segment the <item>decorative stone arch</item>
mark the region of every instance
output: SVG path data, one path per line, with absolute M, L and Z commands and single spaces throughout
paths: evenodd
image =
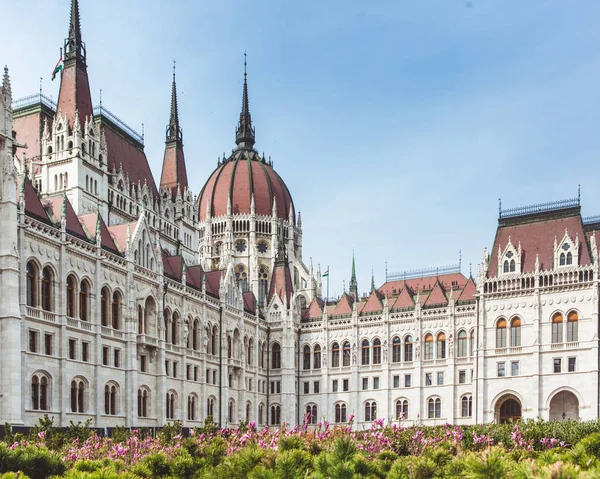
M 563 386 L 556 389 L 548 395 L 546 402 L 546 407 L 549 412 L 549 420 L 556 420 L 579 419 L 579 412 L 581 408 L 585 406 L 584 397 L 575 389 L 568 386 Z
M 494 412 L 494 420 L 498 423 L 505 422 L 510 419 L 516 419 L 522 417 L 522 412 L 526 407 L 526 403 L 522 395 L 513 390 L 505 390 L 500 393 L 492 400 L 490 410 Z M 519 408 L 514 407 L 516 403 L 507 403 L 510 401 L 515 401 Z M 503 405 L 505 405 L 505 410 L 502 409 Z

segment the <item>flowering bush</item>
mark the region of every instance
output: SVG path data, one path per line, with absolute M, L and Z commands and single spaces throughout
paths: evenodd
M 51 476 L 75 478 L 158 477 L 290 478 L 295 477 L 327 478 L 344 477 L 402 478 L 457 477 L 600 477 L 600 422 L 561 422 L 527 421 L 517 423 L 468 426 L 407 426 L 401 423 L 388 424 L 382 419 L 375 420 L 367 429 L 354 430 L 352 415 L 348 425 L 334 427 L 325 420 L 312 426 L 308 418 L 302 425 L 291 428 L 260 428 L 253 422 L 244 423 L 238 428 L 220 428 L 209 420 L 204 428 L 193 430 L 187 438 L 183 436 L 180 423 L 171 424 L 154 437 L 146 430 L 116 430 L 112 438 L 100 437 L 84 425 L 72 425 L 63 432 L 53 426 L 51 419 L 43 419 L 27 438 L 14 436 L 8 428 L 4 443 L 0 443 L 0 473 L 11 473 L 11 477 L 27 477 L 41 479 Z

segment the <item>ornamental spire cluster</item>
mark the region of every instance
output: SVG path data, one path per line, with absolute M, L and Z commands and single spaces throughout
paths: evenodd
M 244 65 L 244 80 L 242 104 L 239 123 L 236 132 L 236 144 L 238 145 L 238 149 L 252 149 L 255 142 L 255 131 L 252 125 L 251 115 L 249 109 L 248 89 L 247 82 L 247 73 L 246 68 L 247 64 L 246 59 L 246 53 L 244 53 L 245 58 Z
M 169 124 L 167 128 L 166 137 L 166 141 L 182 141 L 182 130 L 179 123 L 177 94 L 176 85 L 175 63 L 174 62 L 173 69 L 172 89 L 171 96 L 171 106 Z
M 69 35 L 65 43 L 65 59 L 76 58 L 85 59 L 85 49 L 82 40 L 79 9 L 78 0 L 72 0 L 71 5 Z

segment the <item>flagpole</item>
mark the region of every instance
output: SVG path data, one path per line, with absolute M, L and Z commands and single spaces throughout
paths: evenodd
M 326 302 L 328 301 L 329 295 L 329 265 L 327 268 L 327 274 L 328 272 L 327 279 L 327 297 Z

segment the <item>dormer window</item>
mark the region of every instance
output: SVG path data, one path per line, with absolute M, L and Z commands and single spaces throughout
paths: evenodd
M 509 251 L 505 256 L 506 259 L 504 260 L 503 271 L 504 273 L 515 272 L 516 270 L 516 263 L 514 259 L 513 258 L 514 255 L 512 251 Z
M 498 274 L 521 274 L 521 256 L 522 252 L 520 242 L 516 248 L 512 243 L 510 237 L 509 238 L 508 242 L 503 252 L 499 247 L 498 254 Z
M 559 262 L 560 266 L 571 265 L 572 265 L 573 260 L 573 256 L 571 251 L 569 251 L 570 249 L 570 244 L 566 243 L 562 245 L 562 252 L 560 253 L 560 257 Z
M 578 263 L 578 257 L 579 253 L 578 250 L 579 240 L 577 234 L 574 241 L 570 238 L 567 231 L 565 229 L 565 234 L 559 243 L 555 238 L 554 255 L 554 264 L 558 267 L 565 267 L 576 266 Z

